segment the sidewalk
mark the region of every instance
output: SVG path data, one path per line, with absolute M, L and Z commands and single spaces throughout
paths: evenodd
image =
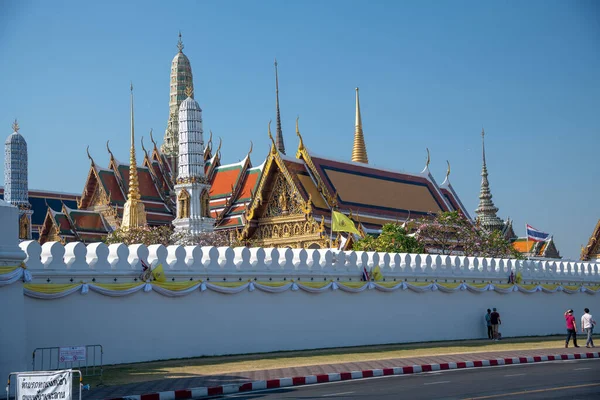
M 191 376 L 187 378 L 178 378 L 150 381 L 131 384 L 100 387 L 84 392 L 82 398 L 87 400 L 120 398 L 126 396 L 181 390 L 202 387 L 214 387 L 232 384 L 240 384 L 253 381 L 265 381 L 286 378 L 300 377 L 357 371 L 384 369 L 417 365 L 452 363 L 460 363 L 483 360 L 542 356 L 568 354 L 597 353 L 599 349 L 587 349 L 583 346 L 579 348 L 553 348 L 543 349 L 469 353 L 420 357 L 401 358 L 373 361 L 306 366 L 289 368 L 249 371 L 244 371 L 219 375 L 201 376 Z

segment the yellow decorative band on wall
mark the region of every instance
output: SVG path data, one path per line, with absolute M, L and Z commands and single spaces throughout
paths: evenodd
M 600 285 L 590 286 L 564 286 L 557 284 L 529 284 L 525 285 L 517 284 L 501 284 L 495 285 L 490 283 L 474 284 L 464 283 L 410 282 L 339 282 L 335 281 L 321 282 L 256 282 L 252 281 L 242 282 L 220 282 L 216 283 L 197 280 L 198 281 L 175 282 L 103 283 L 45 284 L 24 283 L 24 294 L 29 297 L 40 299 L 59 299 L 79 291 L 83 295 L 87 294 L 90 290 L 111 297 L 120 297 L 130 295 L 140 291 L 148 292 L 153 291 L 168 297 L 177 297 L 186 295 L 196 291 L 204 291 L 208 290 L 225 294 L 236 294 L 247 290 L 251 292 L 257 290 L 268 293 L 281 293 L 289 290 L 296 291 L 300 290 L 312 293 L 323 293 L 329 290 L 339 290 L 350 293 L 358 293 L 368 290 L 377 290 L 383 292 L 391 292 L 399 290 L 409 290 L 421 293 L 433 291 L 440 291 L 444 293 L 450 293 L 464 291 L 479 293 L 490 291 L 506 294 L 513 292 L 532 293 L 540 292 L 549 293 L 563 292 L 568 294 L 581 293 L 596 294 L 600 293 Z
M 16 282 L 20 280 L 24 280 L 26 282 L 30 282 L 32 279 L 32 277 L 25 267 L 24 263 L 19 264 L 21 265 L 15 266 L 4 266 L 0 267 L 0 287 L 9 285 Z

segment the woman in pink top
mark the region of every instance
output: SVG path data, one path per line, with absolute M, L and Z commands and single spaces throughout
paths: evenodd
M 573 310 L 571 309 L 565 312 L 565 316 L 567 331 L 567 335 L 565 344 L 565 348 L 568 348 L 568 346 L 571 336 L 573 337 L 573 342 L 575 348 L 579 347 L 577 344 L 577 339 L 576 337 L 577 331 L 575 319 L 573 315 Z

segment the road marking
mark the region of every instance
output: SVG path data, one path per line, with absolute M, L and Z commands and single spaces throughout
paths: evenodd
M 320 397 L 328 397 L 342 395 L 355 393 L 352 391 L 350 392 L 345 392 L 335 393 L 323 395 Z
M 525 373 L 522 373 L 518 374 L 513 374 L 505 375 L 505 377 L 510 377 L 519 376 L 526 375 Z
M 587 384 L 567 386 L 558 387 L 545 389 L 532 390 L 518 391 L 520 392 L 505 393 L 487 396 L 477 397 L 468 398 L 463 400 L 478 400 L 498 398 L 501 397 L 516 396 L 535 393 L 539 393 L 555 391 L 571 389 L 579 388 L 600 386 L 600 383 L 596 383 L 592 384 Z
M 424 385 L 432 385 L 439 384 L 448 383 L 452 381 L 437 381 L 439 382 L 434 382 L 424 383 Z
M 590 368 L 578 368 L 574 369 L 574 371 L 587 370 L 592 369 Z

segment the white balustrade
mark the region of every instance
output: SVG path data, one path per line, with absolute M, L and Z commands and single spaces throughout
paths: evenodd
M 134 245 L 94 243 L 87 245 L 76 241 L 65 245 L 58 242 L 48 242 L 41 246 L 35 241 L 23 241 L 19 246 L 27 255 L 25 263 L 34 276 L 50 277 L 54 274 L 73 277 L 79 274 L 99 279 L 126 276 L 137 278 L 142 270 L 142 260 L 152 267 L 162 264 L 167 275 L 179 278 L 207 277 L 214 276 L 220 278 L 234 276 L 245 279 L 249 276 L 278 279 L 298 277 L 336 277 L 342 279 L 361 279 L 363 267 L 370 271 L 378 265 L 384 277 L 424 280 L 441 279 L 495 281 L 506 281 L 511 272 L 520 273 L 524 282 L 579 282 L 587 284 L 600 282 L 599 267 L 596 263 L 553 260 L 540 261 L 439 255 L 435 254 L 402 254 L 379 252 L 351 251 L 343 252 L 330 249 L 312 249 L 264 248 L 193 246 Z

